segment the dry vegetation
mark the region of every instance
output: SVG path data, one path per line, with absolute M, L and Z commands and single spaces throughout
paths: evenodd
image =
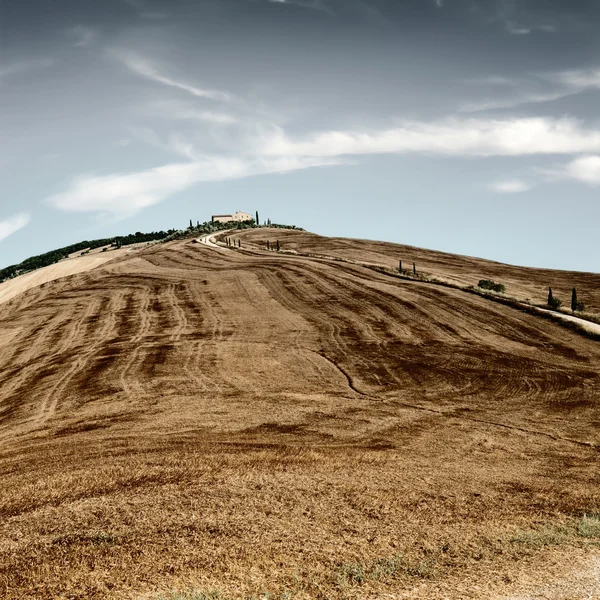
M 524 598 L 543 589 L 546 597 L 589 598 L 600 559 L 600 502 L 598 456 L 600 413 L 600 343 L 548 321 L 458 290 L 402 280 L 349 263 L 264 252 L 262 241 L 280 239 L 287 249 L 392 265 L 401 257 L 441 275 L 472 283 L 485 276 L 534 294 L 551 284 L 556 291 L 578 284 L 589 306 L 598 306 L 599 275 L 546 273 L 471 259 L 369 242 L 330 240 L 302 232 L 257 230 L 241 232 L 242 250 L 215 250 L 186 240 L 157 246 L 115 260 L 97 269 L 27 291 L 0 306 L 0 597 L 8 599 L 187 599 Z M 580 586 L 546 592 L 561 575 Z

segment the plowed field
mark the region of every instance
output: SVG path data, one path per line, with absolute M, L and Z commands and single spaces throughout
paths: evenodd
M 591 596 L 600 540 L 600 343 L 545 319 L 460 290 L 400 279 L 348 262 L 262 251 L 264 238 L 281 239 L 288 249 L 394 265 L 406 248 L 271 230 L 239 233 L 242 249 L 212 249 L 186 240 L 143 249 L 90 271 L 36 287 L 0 305 L 0 598 L 171 598 L 177 591 L 198 598 L 535 598 L 535 590 L 560 589 L 565 580 L 593 581 L 576 589 L 568 586 L 561 599 Z M 470 259 L 437 254 L 438 271 L 468 282 L 489 276 L 525 290 L 543 288 L 541 272 L 495 264 L 493 273 Z M 591 299 L 600 276 L 549 272 L 564 288 L 582 276 Z

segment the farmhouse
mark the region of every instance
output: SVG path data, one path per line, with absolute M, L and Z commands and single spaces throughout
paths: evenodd
M 253 218 L 250 214 L 239 211 L 238 210 L 235 214 L 212 215 L 212 223 L 218 222 L 222 223 L 235 222 L 240 222 L 253 220 Z

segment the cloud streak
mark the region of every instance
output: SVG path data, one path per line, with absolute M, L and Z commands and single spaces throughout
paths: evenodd
M 525 78 L 487 77 L 474 82 L 481 84 L 494 86 L 496 90 L 494 97 L 479 101 L 466 103 L 460 108 L 460 112 L 479 112 L 488 110 L 512 108 L 526 104 L 550 102 L 592 90 L 600 90 L 600 68 L 591 68 L 589 69 L 577 69 L 558 72 L 537 73 Z M 498 97 L 498 89 L 504 87 L 509 93 L 505 98 Z
M 88 176 L 75 179 L 66 191 L 48 198 L 45 202 L 62 211 L 102 213 L 121 218 L 132 216 L 145 208 L 158 204 L 166 198 L 202 182 L 222 181 L 270 173 L 283 173 L 311 167 L 337 164 L 341 162 L 334 159 L 309 159 L 297 157 L 277 157 L 269 159 L 248 159 L 221 157 L 209 157 L 195 162 L 170 164 L 139 172 L 104 176 Z
M 328 131 L 316 134 L 303 139 L 292 139 L 279 129 L 265 139 L 260 150 L 264 156 L 300 156 L 327 157 L 351 155 L 422 153 L 456 156 L 514 156 L 587 153 L 600 151 L 600 130 L 586 128 L 581 121 L 569 118 L 557 119 L 540 118 L 517 118 L 500 120 L 452 119 L 432 123 L 416 122 L 406 122 L 395 128 L 372 132 Z
M 572 180 L 584 184 L 595 187 L 600 186 L 600 155 L 588 155 L 579 157 L 568 163 L 562 168 L 549 173 L 550 176 L 556 179 Z
M 197 98 L 207 99 L 224 102 L 229 102 L 233 99 L 231 95 L 221 90 L 203 89 L 170 77 L 159 72 L 159 71 L 153 63 L 132 53 L 118 50 L 110 50 L 108 53 L 117 59 L 133 73 L 143 78 L 187 93 Z
M 506 181 L 502 181 L 494 182 L 490 187 L 492 190 L 498 193 L 507 193 L 511 194 L 516 193 L 521 193 L 529 190 L 533 188 L 533 185 L 527 183 L 520 180 L 508 180 Z
M 20 213 L 4 220 L 0 220 L 0 241 L 1 241 L 28 225 L 31 220 L 31 216 L 27 213 Z

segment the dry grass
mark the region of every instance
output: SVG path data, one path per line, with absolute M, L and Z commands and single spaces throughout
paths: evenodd
M 600 502 L 597 479 L 600 345 L 555 324 L 473 294 L 387 276 L 357 265 L 246 249 L 256 232 L 248 231 L 241 251 L 221 252 L 183 242 L 156 246 L 93 271 L 32 290 L 0 308 L 0 573 L 0 596 L 9 600 L 86 598 L 152 600 L 163 598 L 363 599 L 392 594 L 423 598 L 492 598 L 519 591 L 524 569 L 545 582 L 554 559 L 568 557 L 569 567 L 597 549 Z M 333 248 L 311 248 L 324 254 Z

